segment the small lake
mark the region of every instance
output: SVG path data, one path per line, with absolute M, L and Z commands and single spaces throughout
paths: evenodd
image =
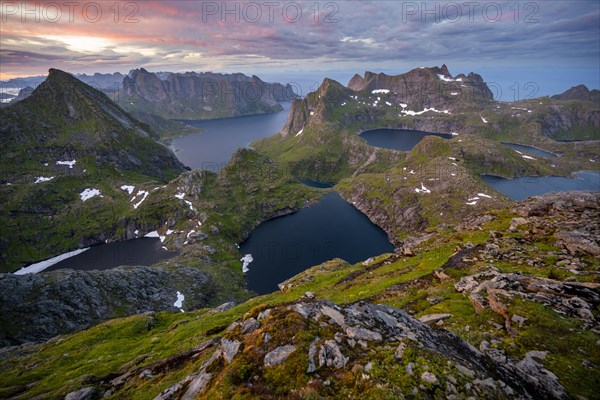
M 404 151 L 409 151 L 426 136 L 437 136 L 446 139 L 450 139 L 454 136 L 450 134 L 446 134 L 432 133 L 420 131 L 396 129 L 376 129 L 363 132 L 360 136 L 366 140 L 369 145 L 376 147 Z
M 333 192 L 326 195 L 315 205 L 292 214 L 267 221 L 261 224 L 252 232 L 247 240 L 239 245 L 242 257 L 250 253 L 252 260 L 247 266 L 248 270 L 246 276 L 247 288 L 259 294 L 265 294 L 278 290 L 278 284 L 310 267 L 331 259 L 338 257 L 351 263 L 355 263 L 386 252 L 392 252 L 394 249 L 385 232 L 354 207 L 341 198 L 337 193 Z
M 596 171 L 581 171 L 573 174 L 573 178 L 553 176 L 539 177 L 524 177 L 511 179 L 507 179 L 490 175 L 482 175 L 482 179 L 489 184 L 495 189 L 512 199 L 519 201 L 531 196 L 541 195 L 545 193 L 564 191 L 583 190 L 600 191 L 600 172 Z
M 285 125 L 292 102 L 281 102 L 284 111 L 266 114 L 209 120 L 187 120 L 181 121 L 202 131 L 173 140 L 171 144 L 177 156 L 182 163 L 194 169 L 201 169 L 216 172 L 223 168 L 237 149 L 248 146 L 253 141 L 262 138 L 271 136 L 281 130 Z
M 307 186 L 311 187 L 324 189 L 327 188 L 331 188 L 334 186 L 331 184 L 318 181 L 309 180 L 305 179 L 301 179 L 300 182 Z
M 501 142 L 502 144 L 515 150 L 546 158 L 555 158 L 558 157 L 554 154 L 534 147 L 505 142 Z
M 34 273 L 45 271 L 51 271 L 60 269 L 91 270 L 104 270 L 120 266 L 145 266 L 154 264 L 172 258 L 179 253 L 165 250 L 162 248 L 162 244 L 159 238 L 147 238 L 145 237 L 126 241 L 103 244 L 92 246 L 87 249 L 82 249 L 67 253 L 29 266 L 15 272 L 16 274 Z

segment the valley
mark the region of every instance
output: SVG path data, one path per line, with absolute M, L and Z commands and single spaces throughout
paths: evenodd
M 143 113 L 181 120 L 207 117 L 192 106 L 184 111 L 164 93 L 171 108 L 145 103 L 161 96 L 142 94 L 135 108 L 128 108 L 64 72 L 56 70 L 25 99 L 0 110 L 3 163 L 0 192 L 2 203 L 0 301 L 0 370 L 5 378 L 0 398 L 58 398 L 85 390 L 94 398 L 244 398 L 398 397 L 402 394 L 425 398 L 456 396 L 487 398 L 594 398 L 598 362 L 598 305 L 600 155 L 597 133 L 600 128 L 599 103 L 568 94 L 568 99 L 546 97 L 510 103 L 495 101 L 483 78 L 476 73 L 454 75 L 445 67 L 418 68 L 397 76 L 369 73 L 355 76 L 346 86 L 327 78 L 316 91 L 292 101 L 289 112 L 185 123 L 203 129 L 171 140 L 172 152 Z M 27 265 L 90 246 L 95 247 L 36 274 L 12 274 Z M 159 77 L 140 68 L 133 79 L 164 83 Z M 200 75 L 173 76 L 169 82 L 194 80 Z M 126 259 L 129 252 L 143 252 L 149 259 Z M 575 344 L 566 347 L 561 340 L 567 333 Z M 136 240 L 147 240 L 148 247 L 136 249 Z M 102 259 L 109 259 L 105 267 L 89 266 Z M 551 325 L 557 334 L 543 335 Z

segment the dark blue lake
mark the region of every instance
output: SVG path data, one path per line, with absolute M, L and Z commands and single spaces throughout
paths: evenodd
M 391 149 L 403 151 L 409 151 L 426 136 L 437 136 L 442 138 L 449 139 L 453 137 L 451 134 L 446 134 L 432 133 L 420 131 L 395 129 L 376 129 L 363 132 L 360 136 L 366 140 L 368 144 L 375 147 Z
M 528 153 L 534 155 L 547 158 L 556 158 L 556 155 L 552 153 L 533 147 L 524 145 L 516 144 L 513 143 L 501 142 L 506 146 L 524 153 Z
M 600 191 L 600 172 L 596 171 L 581 171 L 573 174 L 572 178 L 554 176 L 538 177 L 524 177 L 511 179 L 507 179 L 490 175 L 482 175 L 482 179 L 500 192 L 513 199 L 519 201 L 531 196 L 540 195 L 551 192 L 582 190 Z
M 315 205 L 292 214 L 267 221 L 259 225 L 250 235 L 246 241 L 240 244 L 241 256 L 251 255 L 252 260 L 247 266 L 246 280 L 248 289 L 260 294 L 269 293 L 278 290 L 278 284 L 310 267 L 331 259 L 338 257 L 351 263 L 355 263 L 386 252 L 392 252 L 394 249 L 385 232 L 354 207 L 341 198 L 337 193 L 333 192 L 326 195 Z
M 163 248 L 160 239 L 155 237 L 145 237 L 126 241 L 101 244 L 84 249 L 80 249 L 62 254 L 49 259 L 25 267 L 15 272 L 17 274 L 35 273 L 61 269 L 90 270 L 104 270 L 120 266 L 145 266 L 154 264 L 169 259 L 179 254 L 176 252 L 168 251 Z
M 332 184 L 316 181 L 304 179 L 302 179 L 299 181 L 305 185 L 316 188 L 332 188 L 333 186 Z
M 180 161 L 193 169 L 201 169 L 216 172 L 223 168 L 237 149 L 248 146 L 252 141 L 273 135 L 281 130 L 286 123 L 291 102 L 282 102 L 283 111 L 275 113 L 238 117 L 208 120 L 187 120 L 183 122 L 194 127 L 201 128 L 200 132 L 189 135 L 173 140 L 171 145 Z

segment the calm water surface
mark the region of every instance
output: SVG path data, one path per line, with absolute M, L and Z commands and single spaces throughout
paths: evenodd
M 360 136 L 366 140 L 368 144 L 375 147 L 391 149 L 403 151 L 409 151 L 426 136 L 436 136 L 448 139 L 454 137 L 450 134 L 446 134 L 432 133 L 420 131 L 393 129 L 376 129 L 363 132 Z
M 513 199 L 519 201 L 531 196 L 540 195 L 551 192 L 582 190 L 600 191 L 600 172 L 596 171 L 581 171 L 574 174 L 572 178 L 554 176 L 540 177 L 524 177 L 511 179 L 507 179 L 490 175 L 482 175 L 482 179 L 500 192 Z
M 340 197 L 336 192 L 325 195 L 317 204 L 289 215 L 273 219 L 260 224 L 240 246 L 241 256 L 251 254 L 252 260 L 247 267 L 246 280 L 248 289 L 263 294 L 278 290 L 278 284 L 310 267 L 331 259 L 338 257 L 351 263 L 355 263 L 373 256 L 393 251 L 393 247 L 384 231 L 373 223 L 363 214 Z
M 248 146 L 253 141 L 262 138 L 271 136 L 281 130 L 285 125 L 291 104 L 290 102 L 282 102 L 283 111 L 274 113 L 258 115 L 210 120 L 187 120 L 182 122 L 201 129 L 202 131 L 173 140 L 171 145 L 180 161 L 193 169 L 201 169 L 216 172 L 225 166 L 237 149 Z

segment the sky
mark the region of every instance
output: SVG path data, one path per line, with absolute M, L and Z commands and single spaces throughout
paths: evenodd
M 384 1 L 175 1 L 0 1 L 0 80 L 33 75 L 45 75 L 50 67 L 74 73 L 125 72 L 142 66 L 150 71 L 194 71 L 239 72 L 258 75 L 265 80 L 299 83 L 304 91 L 313 90 L 325 76 L 346 84 L 354 74 L 369 71 L 399 74 L 421 66 L 447 65 L 452 74 L 477 72 L 492 86 L 498 97 L 507 100 L 559 93 L 581 82 L 591 88 L 600 88 L 600 1 Z

